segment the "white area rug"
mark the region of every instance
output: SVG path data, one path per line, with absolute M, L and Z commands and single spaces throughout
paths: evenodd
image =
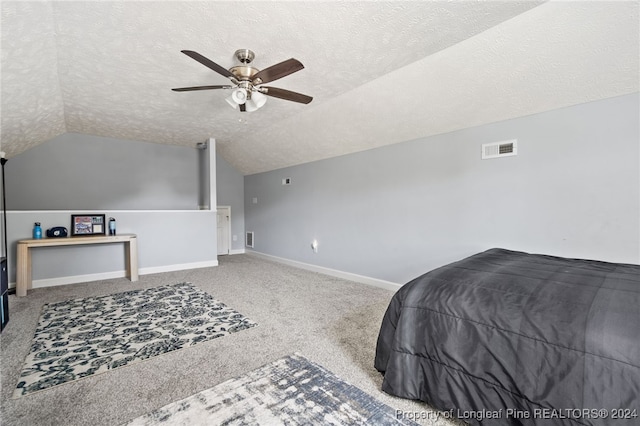
M 146 289 L 142 289 L 104 296 L 76 299 L 44 305 L 35 334 L 30 352 L 25 362 L 20 380 L 13 394 L 14 398 L 144 360 L 258 325 L 188 282 Z
M 294 354 L 262 367 L 238 378 L 229 380 L 209 389 L 168 405 L 129 422 L 126 426 L 177 425 L 416 425 L 412 420 L 398 418 L 395 410 L 356 387 L 346 383 L 329 371 L 298 354 Z

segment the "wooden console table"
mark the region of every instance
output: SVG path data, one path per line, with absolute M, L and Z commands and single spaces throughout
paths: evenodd
M 32 288 L 32 281 L 31 277 L 32 265 L 31 253 L 30 249 L 36 247 L 45 247 L 94 244 L 125 243 L 126 269 L 127 277 L 132 281 L 138 281 L 138 271 L 137 238 L 135 234 L 123 234 L 112 236 L 84 236 L 60 238 L 51 238 L 19 240 L 17 244 L 17 272 L 16 295 L 20 297 L 26 296 L 27 290 Z

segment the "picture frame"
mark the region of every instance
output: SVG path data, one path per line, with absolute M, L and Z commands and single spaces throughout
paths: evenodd
M 71 229 L 70 236 L 87 236 L 106 235 L 106 229 L 105 214 L 73 214 L 71 217 Z

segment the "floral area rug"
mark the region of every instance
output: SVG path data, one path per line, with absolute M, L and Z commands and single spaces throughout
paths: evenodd
M 94 375 L 223 336 L 258 325 L 188 282 L 146 289 L 134 290 L 111 295 L 71 300 L 44 305 L 31 348 L 13 396 L 15 398 L 89 376 Z
M 399 416 L 395 410 L 356 387 L 345 382 L 329 371 L 298 354 L 294 354 L 271 363 L 238 378 L 229 380 L 185 399 L 175 402 L 130 421 L 126 426 L 179 425 L 402 425 L 417 425 L 412 420 Z

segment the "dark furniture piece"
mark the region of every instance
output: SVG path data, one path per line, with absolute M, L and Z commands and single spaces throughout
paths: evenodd
M 2 186 L 2 223 L 0 224 L 2 227 L 2 244 L 1 249 L 2 257 L 0 257 L 0 332 L 4 329 L 9 320 L 8 286 L 8 269 L 7 260 L 8 252 L 7 229 L 6 197 L 5 182 L 5 165 L 7 162 L 3 152 L 0 159 Z
M 0 332 L 4 329 L 9 320 L 8 292 L 8 280 L 7 261 L 5 256 L 0 259 Z
M 441 410 L 452 410 L 453 415 L 473 424 L 494 425 L 640 425 L 640 265 L 621 264 L 530 254 L 502 249 L 491 249 L 427 273 L 406 284 L 394 295 L 383 320 L 377 344 L 375 367 L 384 374 L 382 389 L 391 395 L 423 401 Z M 496 419 L 484 418 L 488 414 Z

